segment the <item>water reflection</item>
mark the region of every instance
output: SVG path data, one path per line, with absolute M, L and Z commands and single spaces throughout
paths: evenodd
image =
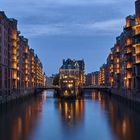
M 24 140 L 29 138 L 27 137 L 31 134 L 31 130 L 32 132 L 36 126 L 37 121 L 39 117 L 39 112 L 43 111 L 42 110 L 42 102 L 39 100 L 42 100 L 42 98 L 33 97 L 29 99 L 26 100 L 28 101 L 23 101 L 11 103 L 7 105 L 2 106 L 0 109 L 0 139 L 3 140 Z
M 85 140 L 89 139 L 102 140 L 100 139 L 109 140 L 139 140 L 140 136 L 139 130 L 140 128 L 140 114 L 133 109 L 128 107 L 119 101 L 111 97 L 111 98 L 105 93 L 98 91 L 88 91 L 84 94 L 86 95 L 85 99 L 73 101 L 64 101 L 50 98 L 51 93 L 46 94 L 46 92 L 35 97 L 25 100 L 21 102 L 17 102 L 0 108 L 0 139 L 3 140 L 55 140 L 55 139 L 60 140 L 65 140 L 65 139 L 69 140 L 73 139 L 74 140 Z
M 68 125 L 72 125 L 76 123 L 78 123 L 82 121 L 83 121 L 84 113 L 84 100 L 68 101 L 63 101 L 65 100 L 61 101 L 62 100 L 58 101 L 56 105 L 61 115 L 62 121 L 66 122 Z
M 92 91 L 92 99 L 95 101 L 99 101 L 102 109 L 102 111 L 107 112 L 108 116 L 108 118 L 110 126 L 117 138 L 117 139 L 122 140 L 138 140 L 140 137 L 140 133 L 138 132 L 140 127 L 140 114 L 139 112 L 135 112 L 134 109 L 129 107 L 122 102 L 110 97 L 105 95 L 105 93 L 98 92 L 96 91 Z

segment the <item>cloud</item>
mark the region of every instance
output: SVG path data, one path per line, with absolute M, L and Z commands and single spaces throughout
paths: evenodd
M 29 37 L 46 36 L 64 35 L 72 35 L 87 36 L 85 35 L 91 36 L 95 36 L 110 35 L 114 33 L 120 32 L 122 25 L 124 25 L 124 19 L 113 19 L 111 20 L 101 21 L 86 23 L 88 22 L 82 23 L 65 23 L 51 24 L 35 24 L 23 25 L 23 34 L 25 34 L 29 36 Z
M 87 30 L 88 29 L 94 30 L 98 31 L 108 32 L 112 31 L 110 32 L 114 31 L 118 31 L 120 27 L 121 28 L 124 24 L 124 19 L 113 19 L 109 20 L 103 21 L 92 23 L 90 23 L 85 26 Z M 84 25 L 83 26 L 84 28 Z
M 98 4 L 102 5 L 106 4 L 110 4 L 114 3 L 112 4 L 119 2 L 116 0 L 44 0 L 45 3 L 57 4 L 70 5 L 82 5 L 89 4 L 87 5 L 94 4 Z
M 67 35 L 73 36 L 71 35 L 87 36 L 85 35 L 92 36 L 101 36 L 106 35 L 119 34 L 120 33 L 122 29 L 122 25 L 124 25 L 124 15 L 119 11 L 123 11 L 121 10 L 122 4 L 127 0 L 123 0 L 123 2 L 119 0 L 42 0 L 38 1 L 32 0 L 27 1 L 19 0 L 21 1 L 13 0 L 6 0 L 8 1 L 3 0 L 2 5 L 8 4 L 4 7 L 9 7 L 8 13 L 16 16 L 11 16 L 9 17 L 14 17 L 18 19 L 19 23 L 19 28 L 21 31 L 21 33 L 29 38 L 32 37 L 39 37 L 44 35 L 46 36 L 65 35 L 69 36 Z M 13 5 L 19 5 L 14 10 L 12 5 Z
M 39 5 L 43 6 L 47 4 L 48 5 L 52 4 L 55 5 L 59 5 L 57 4 L 62 5 L 83 5 L 88 4 L 86 5 L 95 4 L 100 5 L 111 4 L 118 3 L 118 0 L 35 0 L 37 1 L 33 0 L 27 1 L 23 0 L 17 1 L 18 0 L 14 0 L 10 1 L 12 0 L 6 0 L 8 1 L 3 0 L 2 3 L 8 4 L 12 5 L 10 4 L 16 4 L 16 5 L 20 4 L 24 5 L 29 6 L 27 5 L 32 6 L 36 6 L 34 5 L 41 6 Z M 20 6 L 22 5 L 18 5 Z

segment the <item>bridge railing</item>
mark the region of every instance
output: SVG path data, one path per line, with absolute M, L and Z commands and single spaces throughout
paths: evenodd
M 57 86 L 48 86 L 44 87 L 39 87 L 36 89 L 59 89 L 61 87 Z
M 89 86 L 85 86 L 81 87 L 84 88 L 89 89 L 87 88 L 92 89 L 90 88 L 97 89 L 110 89 L 112 87 L 108 86 L 96 86 L 90 85 Z

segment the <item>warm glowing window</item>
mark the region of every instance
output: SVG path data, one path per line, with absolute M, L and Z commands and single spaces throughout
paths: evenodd
M 13 48 L 13 54 L 17 54 L 17 52 L 16 48 Z
M 140 26 L 136 26 L 135 29 L 135 34 L 139 34 L 140 32 Z
M 25 51 L 25 53 L 28 53 L 28 48 L 26 46 Z
M 28 76 L 25 76 L 25 81 L 28 81 Z
M 28 70 L 25 70 L 25 74 L 28 74 Z
M 25 65 L 25 69 L 29 68 L 28 67 L 28 65 Z
M 120 52 L 120 49 L 118 45 L 116 48 L 116 52 Z
M 14 31 L 12 33 L 12 38 L 16 40 L 17 38 L 17 33 L 18 32 Z
M 140 45 L 136 45 L 135 50 L 136 54 L 139 53 L 140 53 Z
M 15 48 L 17 45 L 16 40 L 15 42 L 14 40 L 12 44 Z
M 128 38 L 130 39 L 127 39 L 126 44 L 129 45 L 132 43 L 132 39 Z
M 130 62 L 127 63 L 127 68 L 132 68 L 132 63 Z
M 136 24 L 140 24 L 140 17 L 137 17 L 135 18 Z
M 126 27 L 130 27 L 131 25 L 130 20 L 127 20 L 126 23 Z
M 13 79 L 17 79 L 17 74 L 14 70 L 13 72 L 13 76 L 12 74 Z
M 25 63 L 28 63 L 28 59 L 27 60 L 26 58 Z
M 14 61 L 12 64 L 12 67 L 16 69 L 17 67 L 17 65 Z
M 17 59 L 15 54 L 14 56 L 13 54 L 13 60 L 16 60 Z
M 130 53 L 131 52 L 131 48 L 129 46 L 127 49 L 127 53 Z
M 128 79 L 132 78 L 132 73 L 131 72 L 127 72 L 127 78 L 130 78 Z
M 121 73 L 120 72 L 119 68 L 118 70 L 117 68 L 117 74 Z
M 120 68 L 120 66 L 121 65 L 117 64 L 117 68 Z
M 117 61 L 118 64 L 120 61 L 118 57 L 116 61 Z
M 140 63 L 140 55 L 139 55 L 135 57 L 136 59 L 136 63 Z
M 127 21 L 126 23 L 126 27 L 130 27 L 130 22 Z

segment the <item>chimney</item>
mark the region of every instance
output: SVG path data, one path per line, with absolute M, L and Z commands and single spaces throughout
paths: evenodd
M 140 17 L 140 0 L 137 0 L 135 3 L 135 7 L 136 17 Z
M 63 64 L 65 64 L 65 59 L 63 59 Z

